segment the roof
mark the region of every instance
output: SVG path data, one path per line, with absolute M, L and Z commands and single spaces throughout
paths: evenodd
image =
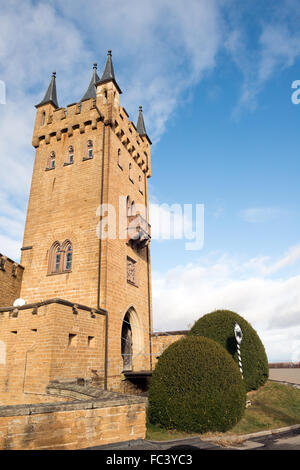
M 50 103 L 51 103 L 56 107 L 54 108 L 59 108 L 57 97 L 56 86 L 56 72 L 53 72 L 49 86 L 43 99 L 36 107 Z
M 106 83 L 109 81 L 113 81 L 119 92 L 121 94 L 122 92 L 117 83 L 115 78 L 114 69 L 112 61 L 112 51 L 108 49 L 107 59 L 104 71 L 101 77 L 102 78 L 97 81 L 97 85 L 100 84 Z
M 90 83 L 86 92 L 80 101 L 84 101 L 91 98 L 96 99 L 96 86 L 95 88 L 96 83 L 100 80 L 98 75 L 97 72 L 97 63 L 94 63 L 93 68 L 93 72 L 92 77 Z

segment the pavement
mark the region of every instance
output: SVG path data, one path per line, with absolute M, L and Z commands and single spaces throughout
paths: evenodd
M 128 451 L 161 451 L 166 452 L 171 451 L 175 451 L 224 450 L 274 450 L 300 450 L 300 428 L 289 430 L 281 433 L 254 437 L 238 444 L 228 442 L 221 445 L 211 441 L 202 440 L 198 437 L 179 440 L 167 441 L 151 441 L 139 439 L 139 440 L 94 447 L 83 450 Z
M 269 379 L 281 382 L 285 382 L 293 384 L 300 385 L 300 368 L 273 368 L 275 369 L 270 368 L 269 371 Z

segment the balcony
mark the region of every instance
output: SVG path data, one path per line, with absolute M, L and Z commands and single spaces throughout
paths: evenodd
M 142 248 L 149 244 L 151 237 L 151 227 L 149 223 L 139 214 L 135 215 L 131 215 L 127 217 L 128 225 L 127 229 L 128 233 L 128 238 L 132 243 L 140 248 Z

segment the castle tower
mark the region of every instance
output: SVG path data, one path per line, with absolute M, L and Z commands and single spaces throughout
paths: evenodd
M 146 132 L 141 107 L 137 127 L 130 120 L 126 110 L 118 103 L 121 92 L 116 80 L 110 50 L 101 79 L 97 73 L 97 64 L 94 65 L 91 81 L 81 100 L 64 108 L 59 107 L 56 90 L 56 76 L 54 72 L 44 99 L 38 105 L 32 143 L 36 151 L 22 250 L 21 264 L 24 268 L 21 296 L 27 304 L 57 298 L 108 312 L 108 376 L 110 388 L 118 388 L 121 371 L 138 371 L 152 369 L 151 342 L 152 320 L 150 256 L 150 230 L 148 208 L 148 179 L 151 175 L 150 140 Z

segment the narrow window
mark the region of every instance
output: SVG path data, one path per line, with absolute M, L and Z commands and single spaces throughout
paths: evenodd
M 118 164 L 120 168 L 122 168 L 121 159 L 121 151 L 122 150 L 118 149 Z
M 130 162 L 129 164 L 129 179 L 133 182 L 132 168 L 132 164 Z
M 143 192 L 143 186 L 142 177 L 140 174 L 139 179 L 139 190 L 142 194 Z
M 107 90 L 104 90 L 103 97 L 103 104 L 107 104 L 107 99 L 108 97 Z
M 130 210 L 130 214 L 131 216 L 135 216 L 136 214 L 136 208 L 135 203 L 136 202 L 132 201 Z
M 93 336 L 88 336 L 88 347 L 94 348 L 95 346 L 95 337 Z
M 41 121 L 41 125 L 42 127 L 45 123 L 45 119 L 46 115 L 45 110 L 42 114 Z
M 92 140 L 89 140 L 87 145 L 88 149 L 88 158 L 93 158 L 93 144 Z
M 50 154 L 49 160 L 48 163 L 48 168 L 53 169 L 55 168 L 55 158 L 56 156 L 54 151 L 53 150 Z
M 60 247 L 57 247 L 55 254 L 54 263 L 54 272 L 56 273 L 60 271 L 61 254 L 61 250 Z
M 69 152 L 69 162 L 70 164 L 74 162 L 74 151 L 73 146 L 70 146 L 69 149 L 68 154 Z
M 72 266 L 72 248 L 71 244 L 69 244 L 66 250 L 65 263 L 65 269 L 66 271 L 70 271 Z
M 131 197 L 127 196 L 126 201 L 126 216 L 128 217 L 130 214 L 130 198 Z

